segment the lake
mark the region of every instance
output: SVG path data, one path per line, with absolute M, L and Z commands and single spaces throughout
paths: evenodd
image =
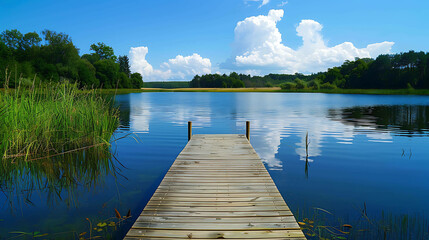
M 429 212 L 429 181 L 429 96 L 398 96 L 295 93 L 169 93 L 156 92 L 152 93 L 138 93 L 116 96 L 116 103 L 121 109 L 121 125 L 114 134 L 111 150 L 113 157 L 104 156 L 88 151 L 62 165 L 60 169 L 47 170 L 43 165 L 13 171 L 12 175 L 0 181 L 0 239 L 18 236 L 25 239 L 34 236 L 70 239 L 97 235 L 116 238 L 124 235 L 150 198 L 170 166 L 187 142 L 187 121 L 193 121 L 193 134 L 245 134 L 245 121 L 251 121 L 250 142 L 265 164 L 279 190 L 300 222 L 304 218 L 310 218 L 315 211 L 328 215 L 332 225 L 339 218 L 346 223 L 360 221 L 363 210 L 370 219 L 380 219 L 384 213 L 393 216 L 414 216 L 427 220 Z M 132 217 L 119 223 L 115 215 L 115 208 L 122 217 L 130 210 Z M 118 223 L 111 227 L 97 227 L 97 223 L 112 222 Z M 308 160 L 306 156 L 306 137 L 307 133 L 309 142 Z M 98 164 L 86 164 L 88 160 Z

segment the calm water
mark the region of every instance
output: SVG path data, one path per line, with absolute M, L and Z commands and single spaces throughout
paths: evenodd
M 128 230 L 133 221 L 143 208 L 175 159 L 187 142 L 187 121 L 193 121 L 193 134 L 224 133 L 245 133 L 245 120 L 251 121 L 251 143 L 264 162 L 280 191 L 294 213 L 309 211 L 315 207 L 327 210 L 340 218 L 352 219 L 358 216 L 365 203 L 368 215 L 377 216 L 383 211 L 394 214 L 420 214 L 428 217 L 429 211 L 429 111 L 429 96 L 389 96 L 288 93 L 143 93 L 116 96 L 116 101 L 121 110 L 121 126 L 113 137 L 118 138 L 130 133 L 134 133 L 112 145 L 112 151 L 117 159 L 102 160 L 100 164 L 86 165 L 82 162 L 64 167 L 58 171 L 47 171 L 44 167 L 15 171 L 16 179 L 7 183 L 0 181 L 0 235 L 1 239 L 16 236 L 28 237 L 35 232 L 49 238 L 72 238 L 78 234 L 89 231 L 89 219 L 93 225 L 115 216 L 115 208 L 124 216 L 130 208 L 133 218 L 121 224 L 113 236 L 118 237 Z M 306 165 L 305 137 L 307 132 L 309 137 L 309 159 Z M 101 161 L 88 152 L 84 157 Z M 68 173 L 64 168 L 74 168 Z

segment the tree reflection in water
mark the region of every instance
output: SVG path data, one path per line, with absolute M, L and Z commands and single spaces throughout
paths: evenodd
M 381 105 L 379 106 L 371 106 L 355 107 L 339 109 L 330 109 L 328 115 L 331 119 L 339 121 L 346 125 L 352 125 L 356 127 L 369 127 L 382 130 L 385 129 L 396 134 L 409 137 L 419 135 L 427 136 L 429 133 L 429 106 L 405 105 L 395 105 L 389 106 Z
M 86 188 L 88 190 L 104 183 L 105 178 L 110 174 L 116 177 L 117 173 L 117 160 L 110 150 L 110 146 L 104 145 L 94 147 L 80 151 L 61 155 L 49 158 L 44 158 L 35 160 L 17 159 L 2 159 L 2 163 L 0 166 L 0 191 L 3 193 L 8 204 L 1 204 L 5 207 L 10 207 L 12 211 L 17 210 L 23 204 L 29 204 L 33 206 L 32 197 L 35 192 L 46 195 L 47 205 L 54 205 L 61 202 L 69 206 L 77 206 L 79 202 L 78 195 L 78 189 Z

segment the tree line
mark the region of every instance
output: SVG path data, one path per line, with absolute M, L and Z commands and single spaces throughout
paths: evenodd
M 244 83 L 241 79 L 240 81 L 240 76 L 235 72 L 229 74 L 229 76 L 225 74 L 222 75 L 218 74 L 209 74 L 203 75 L 201 76 L 197 75 L 193 78 L 189 84 L 190 88 L 241 88 L 245 87 Z
M 229 75 L 211 74 L 200 76 L 196 75 L 190 83 L 190 87 L 205 87 L 209 88 L 214 87 L 218 88 L 231 87 L 268 87 L 279 86 L 283 89 L 334 89 L 338 88 L 351 89 L 403 89 L 407 88 L 424 89 L 429 89 L 429 53 L 410 51 L 405 53 L 380 55 L 375 59 L 365 58 L 352 61 L 347 60 L 341 66 L 330 68 L 325 72 L 321 72 L 309 75 L 305 75 L 300 73 L 292 74 L 270 74 L 263 76 L 253 76 L 242 74 L 238 74 L 234 72 Z
M 410 51 L 405 53 L 380 55 L 375 59 L 357 59 L 354 61 L 346 61 L 339 67 L 330 68 L 327 72 L 319 73 L 314 80 L 317 84 L 324 84 L 328 83 L 336 87 L 350 89 L 402 89 L 406 88 L 425 89 L 429 89 L 429 53 Z
M 145 82 L 144 84 L 145 88 L 164 88 L 168 89 L 181 88 L 189 88 L 190 81 L 156 81 L 154 82 Z
M 0 35 L 0 86 L 15 87 L 19 84 L 24 85 L 30 85 L 34 82 L 41 82 L 45 81 L 58 82 L 65 80 L 73 82 L 77 82 L 80 87 L 93 88 L 141 88 L 143 84 L 142 76 L 138 73 L 131 73 L 128 56 L 115 56 L 113 48 L 101 42 L 90 46 L 91 53 L 80 56 L 78 48 L 74 45 L 70 36 L 64 33 L 47 30 L 41 31 L 41 36 L 35 32 L 29 32 L 24 34 L 15 29 L 13 30 L 5 30 Z

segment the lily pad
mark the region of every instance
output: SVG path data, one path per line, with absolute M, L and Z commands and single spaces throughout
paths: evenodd
M 107 226 L 107 223 L 103 222 L 101 222 L 96 225 L 99 227 L 103 227 Z

